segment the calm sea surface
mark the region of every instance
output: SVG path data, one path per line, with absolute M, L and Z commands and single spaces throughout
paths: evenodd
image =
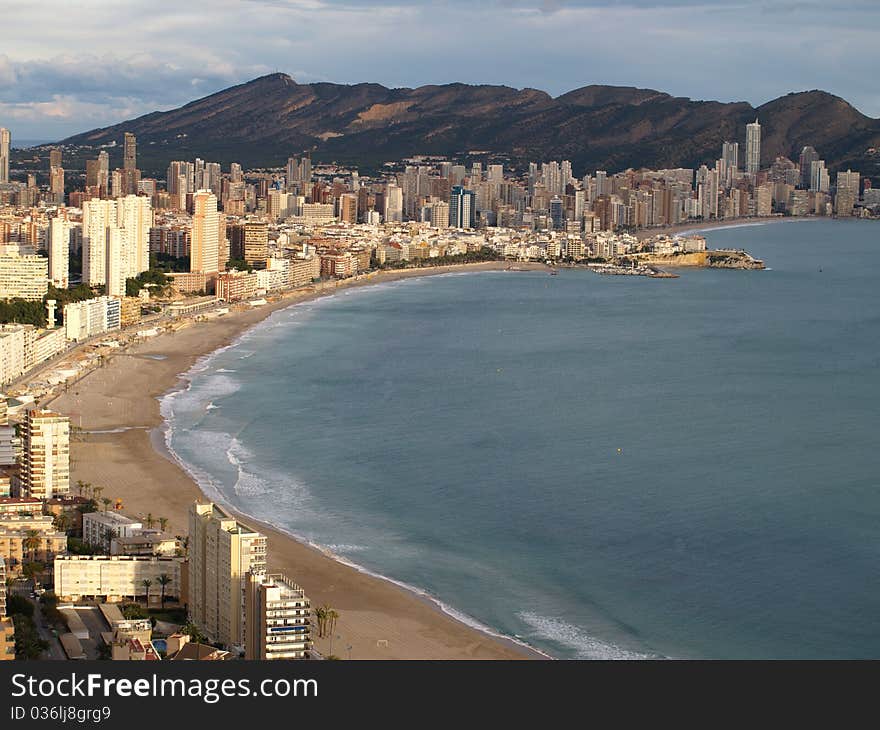
M 424 590 L 475 622 L 564 658 L 694 657 L 725 658 L 880 658 L 880 262 L 880 224 L 819 221 L 740 227 L 707 233 L 711 245 L 743 247 L 766 261 L 769 271 L 683 270 L 677 280 L 598 276 L 585 271 L 484 273 L 431 277 L 363 288 L 277 312 L 235 344 L 199 363 L 188 389 L 166 397 L 162 407 L 171 424 L 170 445 L 211 494 L 379 574 Z

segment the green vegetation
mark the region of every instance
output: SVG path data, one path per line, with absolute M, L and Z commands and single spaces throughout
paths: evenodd
M 56 323 L 60 323 L 63 319 L 63 305 L 95 297 L 95 292 L 87 285 L 82 284 L 69 289 L 60 289 L 50 284 L 47 293 L 42 301 L 30 301 L 17 298 L 5 300 L 0 300 L 0 323 L 8 323 L 29 324 L 39 327 L 46 327 L 47 320 L 45 301 L 52 299 L 57 302 Z
M 16 659 L 38 659 L 49 647 L 49 643 L 40 638 L 37 628 L 32 617 L 24 614 L 13 614 Z
M 314 611 L 317 622 L 318 632 L 318 638 L 330 635 L 334 632 L 339 613 L 329 605 L 326 604 L 315 608 Z
M 242 271 L 253 272 L 253 267 L 248 264 L 244 259 L 229 259 L 226 264 L 226 270 L 236 269 L 237 270 Z
M 68 537 L 67 542 L 67 548 L 69 553 L 76 555 L 85 555 L 102 554 L 103 550 L 98 547 L 94 547 L 75 537 Z
M 126 296 L 138 296 L 140 291 L 145 285 L 149 284 L 153 285 L 152 290 L 162 294 L 170 282 L 169 278 L 164 271 L 152 268 L 136 276 L 126 280 Z
M 152 621 L 161 621 L 177 625 L 185 625 L 187 617 L 186 609 L 182 607 L 170 607 L 159 609 L 149 609 L 149 615 Z
M 128 603 L 121 606 L 121 612 L 126 619 L 133 620 L 145 619 L 149 618 L 149 614 L 145 608 L 139 604 L 135 603 Z
M 22 616 L 32 617 L 34 612 L 34 605 L 26 598 L 20 595 L 12 594 L 7 597 L 6 609 L 7 615 L 11 616 L 24 615 Z
M 150 256 L 150 269 L 165 272 L 190 272 L 190 257 L 175 257 L 169 254 L 163 253 L 152 253 Z
M 189 636 L 192 643 L 207 643 L 207 638 L 194 623 L 188 622 L 181 627 L 180 632 Z

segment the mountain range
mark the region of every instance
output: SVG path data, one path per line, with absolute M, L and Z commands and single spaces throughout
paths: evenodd
M 880 177 L 880 120 L 865 116 L 840 97 L 818 90 L 788 94 L 755 108 L 746 102 L 697 101 L 647 89 L 597 85 L 586 86 L 554 98 L 542 90 L 458 83 L 393 89 L 374 83 L 347 85 L 328 83 L 299 84 L 286 74 L 273 73 L 202 98 L 170 111 L 158 112 L 68 138 L 62 144 L 96 146 L 116 142 L 113 153 L 120 156 L 123 131 L 137 134 L 140 168 L 160 175 L 169 160 L 199 158 L 226 163 L 236 161 L 248 167 L 283 165 L 287 158 L 310 150 L 314 161 L 353 164 L 369 168 L 419 153 L 463 158 L 475 150 L 517 162 L 570 159 L 576 174 L 599 169 L 690 167 L 715 163 L 724 140 L 739 140 L 744 155 L 745 125 L 757 118 L 762 126 L 764 166 L 780 155 L 796 160 L 803 146 L 812 145 L 832 170 L 850 167 L 868 176 Z

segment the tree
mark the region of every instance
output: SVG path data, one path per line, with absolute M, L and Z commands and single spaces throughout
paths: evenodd
M 111 499 L 106 497 L 101 497 L 101 501 L 104 505 L 104 513 L 106 514 L 108 507 L 112 501 Z
M 148 513 L 145 518 L 145 522 L 148 528 L 152 528 L 155 523 L 155 519 L 152 514 L 153 513 Z
M 165 532 L 168 522 L 168 518 L 164 517 L 160 517 L 158 520 L 159 522 L 160 528 L 162 532 Z
M 326 608 L 323 606 L 319 606 L 314 609 L 316 620 L 319 638 L 323 637 L 324 633 L 324 628 L 326 620 Z
M 327 612 L 328 630 L 331 635 L 335 630 L 337 620 L 339 616 L 338 612 L 334 608 L 329 608 Z
M 100 498 L 104 488 L 100 486 L 93 486 L 92 489 L 92 498 L 96 500 Z
M 37 530 L 32 529 L 27 532 L 22 544 L 25 549 L 30 553 L 31 562 L 36 561 L 36 552 L 40 546 L 41 541 L 40 534 Z
M 149 597 L 150 593 L 149 593 L 152 582 L 150 579 L 143 579 L 142 583 L 145 589 L 146 597 L 146 602 L 149 606 Z
M 22 568 L 22 571 L 25 577 L 30 580 L 34 580 L 36 576 L 42 573 L 45 568 L 44 564 L 36 561 L 32 561 L 24 564 Z
M 109 552 L 112 545 L 112 541 L 116 536 L 112 528 L 107 527 L 109 528 L 105 528 L 103 535 L 105 545 L 104 546 L 106 551 Z
M 166 586 L 172 582 L 171 577 L 165 573 L 163 573 L 157 579 L 159 584 L 161 588 L 160 603 L 160 607 L 164 610 L 164 605 Z

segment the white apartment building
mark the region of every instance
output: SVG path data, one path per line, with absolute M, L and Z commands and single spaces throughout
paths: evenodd
M 308 659 L 311 647 L 310 618 L 310 602 L 303 589 L 283 575 L 268 575 L 258 572 L 249 572 L 248 577 L 246 612 L 246 658 L 258 660 L 297 659 Z
M 64 306 L 64 326 L 67 340 L 79 342 L 99 334 L 120 328 L 121 322 L 121 304 L 120 299 L 108 296 L 103 296 L 69 304 Z
M 150 199 L 144 196 L 129 195 L 115 200 L 104 200 L 94 199 L 83 203 L 83 281 L 91 285 L 106 285 L 108 294 L 120 296 L 125 295 L 125 281 L 149 269 L 149 232 L 152 225 L 152 211 Z
M 23 460 L 21 474 L 22 496 L 43 499 L 48 499 L 69 493 L 70 479 L 69 450 L 69 435 L 70 427 L 69 418 L 47 410 L 33 409 L 26 412 L 22 427 Z
M 104 549 L 109 553 L 112 540 L 119 537 L 130 537 L 140 533 L 143 528 L 142 523 L 126 516 L 115 512 L 99 512 L 84 513 L 82 518 L 83 528 L 83 539 L 87 544 Z
M 19 298 L 31 301 L 39 301 L 46 295 L 48 288 L 48 259 L 42 256 L 30 255 L 19 255 L 14 247 L 7 247 L 5 255 L 0 255 L 0 299 L 6 299 Z
M 78 225 L 68 220 L 66 210 L 62 208 L 55 217 L 51 219 L 49 224 L 47 245 L 48 255 L 48 280 L 57 287 L 66 289 L 69 285 L 69 258 L 71 233 Z
M 159 603 L 162 590 L 160 576 L 167 575 L 171 580 L 164 588 L 165 598 L 180 598 L 185 574 L 185 559 L 176 557 L 143 556 L 66 555 L 55 557 L 54 564 L 55 593 L 62 601 L 76 601 L 85 598 L 103 598 L 109 602 L 115 602 L 146 597 L 148 588 L 143 583 L 150 580 L 149 603 Z

